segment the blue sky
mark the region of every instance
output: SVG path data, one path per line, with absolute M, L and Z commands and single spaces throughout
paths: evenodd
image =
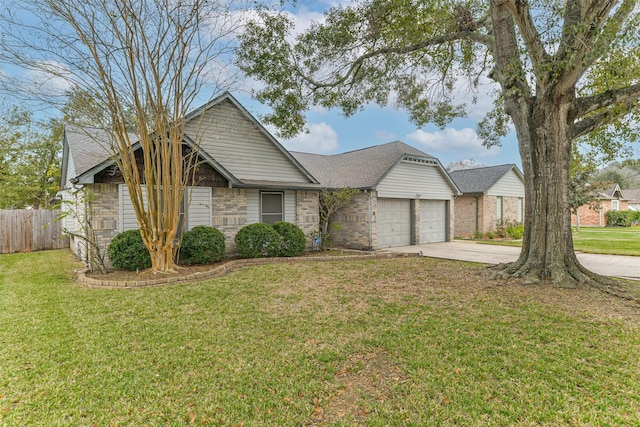
M 503 139 L 501 146 L 488 149 L 482 146 L 475 130 L 478 118 L 473 117 L 455 120 L 443 129 L 433 125 L 418 128 L 410 122 L 406 112 L 389 106 L 383 108 L 373 104 L 364 110 L 347 119 L 337 111 L 314 111 L 307 115 L 309 133 L 299 135 L 291 140 L 279 139 L 288 150 L 328 154 L 340 153 L 398 140 L 402 141 L 438 158 L 444 166 L 455 161 L 472 159 L 477 163 L 489 166 L 510 163 L 514 163 L 521 168 L 521 164 L 515 135 L 513 131 Z M 235 93 L 236 98 L 255 116 L 259 117 L 269 112 L 268 107 L 262 105 L 245 93 Z

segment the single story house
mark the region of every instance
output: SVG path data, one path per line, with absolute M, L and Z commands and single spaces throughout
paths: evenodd
M 185 195 L 185 231 L 201 224 L 216 227 L 225 235 L 227 248 L 232 251 L 235 233 L 245 224 L 283 220 L 297 224 L 306 234 L 319 228 L 319 183 L 232 95 L 225 93 L 187 116 L 184 146 L 187 150 L 197 143 L 200 147 L 198 172 L 194 184 Z M 104 252 L 111 239 L 121 231 L 139 228 L 124 180 L 108 151 L 104 147 L 108 134 L 98 129 L 67 125 L 64 133 L 60 197 L 65 201 L 62 208 L 71 213 L 63 219 L 63 227 L 83 236 L 87 232 L 86 221 L 90 220 L 98 244 Z M 86 243 L 81 238 L 72 238 L 71 248 L 81 259 L 88 260 Z M 86 200 L 81 196 L 87 193 L 92 195 Z
M 333 155 L 323 155 L 295 152 L 291 153 L 304 168 L 310 172 L 326 189 L 352 188 L 361 190 L 348 204 L 333 215 L 331 222 L 340 224 L 342 230 L 332 234 L 332 244 L 358 249 L 375 249 L 447 241 L 453 239 L 454 199 L 459 193 L 458 189 L 437 159 L 400 141 Z
M 499 225 L 510 223 L 523 223 L 525 196 L 524 178 L 522 173 L 514 163 L 496 166 L 473 168 L 449 172 L 451 178 L 463 194 L 455 199 L 455 237 L 470 237 L 477 233 L 495 232 Z
M 595 200 L 578 208 L 579 225 L 584 226 L 597 226 L 602 227 L 606 226 L 605 214 L 609 211 L 628 210 L 628 201 L 617 183 L 614 183 L 611 187 L 597 194 Z M 575 214 L 571 214 L 571 222 L 575 227 L 578 219 Z
M 194 183 L 188 190 L 184 202 L 184 227 L 188 230 L 198 225 L 214 226 L 225 235 L 228 252 L 235 251 L 234 238 L 238 230 L 247 224 L 282 220 L 297 224 L 307 235 L 319 229 L 319 195 L 321 190 L 349 187 L 364 190 L 334 218 L 346 226 L 335 238 L 335 243 L 356 248 L 378 248 L 450 240 L 453 235 L 453 198 L 460 193 L 437 159 L 401 142 L 395 142 L 352 152 L 329 156 L 288 152 L 230 93 L 225 93 L 185 117 L 186 128 L 183 149 L 188 150 L 198 147 L 199 165 Z M 63 209 L 69 213 L 63 220 L 63 227 L 78 235 L 71 238 L 71 248 L 82 260 L 89 261 L 87 244 L 80 236 L 87 235 L 89 223 L 103 254 L 113 237 L 120 232 L 138 228 L 136 217 L 122 176 L 105 145 L 109 135 L 101 129 L 67 125 L 64 132 L 60 196 L 64 202 Z M 140 149 L 137 154 L 139 167 L 144 167 Z

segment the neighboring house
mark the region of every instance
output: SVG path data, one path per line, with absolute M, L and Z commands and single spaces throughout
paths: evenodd
M 244 225 L 260 222 L 288 221 L 298 225 L 306 234 L 319 228 L 319 183 L 231 94 L 225 93 L 186 117 L 184 150 L 200 144 L 199 166 L 195 182 L 185 196 L 184 222 L 186 231 L 198 225 L 214 226 L 225 235 L 227 247 L 231 252 L 234 248 L 233 240 L 237 231 Z M 106 142 L 108 134 L 100 130 L 66 125 L 64 137 L 60 196 L 69 203 L 62 204 L 66 210 L 72 210 L 77 214 L 65 216 L 63 226 L 82 234 L 87 208 L 91 207 L 92 223 L 100 247 L 104 249 L 115 235 L 122 231 L 139 228 L 123 178 L 109 154 L 97 141 Z M 73 251 L 86 261 L 86 249 L 81 239 L 73 238 L 71 244 Z M 91 193 L 91 199 L 84 203 L 78 196 L 78 190 Z M 139 165 L 143 163 L 138 151 Z
M 621 190 L 627 200 L 627 206 L 628 210 L 640 211 L 640 189 L 625 189 Z
M 475 168 L 453 171 L 448 173 L 463 194 L 455 199 L 455 237 L 471 237 L 477 232 L 483 233 L 496 231 L 498 225 L 509 223 L 523 223 L 525 197 L 524 176 L 514 163 L 496 166 Z
M 609 211 L 628 210 L 628 202 L 618 184 L 614 183 L 611 187 L 597 194 L 595 200 L 578 208 L 578 213 L 580 226 L 597 226 L 602 227 L 606 226 L 605 214 Z M 577 225 L 577 220 L 576 215 L 572 214 L 571 219 L 572 225 Z
M 332 244 L 359 249 L 374 249 L 436 242 L 449 241 L 453 238 L 454 198 L 460 192 L 437 159 L 404 143 L 397 141 L 381 145 L 335 155 L 322 155 L 294 152 L 293 156 L 327 189 L 352 188 L 361 190 L 348 205 L 339 210 L 332 218 L 332 223 L 340 223 L 341 230 L 332 234 Z

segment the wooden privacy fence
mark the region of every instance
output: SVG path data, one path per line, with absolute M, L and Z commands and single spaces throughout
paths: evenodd
M 52 249 L 59 249 L 69 247 L 69 237 L 63 237 L 61 234 L 61 221 L 55 221 L 61 210 L 0 210 L 0 253 L 27 252 Z

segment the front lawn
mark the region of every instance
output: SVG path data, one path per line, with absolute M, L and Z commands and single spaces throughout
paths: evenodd
M 253 426 L 366 425 L 468 425 L 636 425 L 640 416 L 640 313 L 637 306 L 596 291 L 572 290 L 489 281 L 486 268 L 474 264 L 415 257 L 374 260 L 272 264 L 256 266 L 205 282 L 132 290 L 99 290 L 80 287 L 70 279 L 75 263 L 65 250 L 0 256 L 0 425 L 15 426 L 90 425 L 238 425 Z
M 574 247 L 576 251 L 587 253 L 640 256 L 640 227 L 589 227 L 581 226 L 579 233 L 574 230 L 572 234 L 574 243 Z M 514 246 L 521 246 L 523 241 L 503 240 L 479 240 L 478 243 Z

